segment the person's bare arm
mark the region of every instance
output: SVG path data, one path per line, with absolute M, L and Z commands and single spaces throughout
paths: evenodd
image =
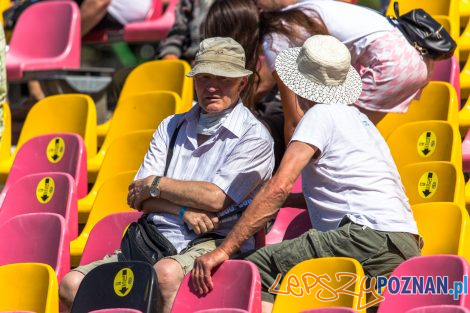
M 186 181 L 162 177 L 159 184 L 160 194 L 160 198 L 167 200 L 179 206 L 194 208 L 210 212 L 218 212 L 230 205 L 232 201 L 225 193 L 225 192 L 216 185 L 208 182 Z M 155 176 L 151 176 L 134 181 L 129 187 L 128 204 L 133 208 L 140 210 L 143 202 L 150 198 L 149 188 Z
M 276 72 L 273 72 L 272 74 L 277 85 L 281 96 L 281 103 L 283 108 L 284 116 L 284 131 L 285 141 L 287 145 L 290 141 L 297 125 L 300 121 L 304 114 L 304 113 L 298 104 L 297 97 L 281 80 Z
M 196 259 L 192 273 L 194 287 L 201 293 L 206 293 L 210 291 L 213 286 L 211 278 L 211 270 L 227 259 L 239 250 L 243 243 L 256 233 L 259 230 L 273 217 L 285 201 L 294 183 L 301 171 L 308 163 L 314 155 L 317 150 L 314 146 L 304 143 L 295 141 L 290 143 L 288 147 L 278 170 L 275 175 L 256 196 L 253 201 L 221 245 L 215 250 Z
M 100 22 L 107 13 L 107 9 L 110 4 L 112 0 L 84 0 L 80 7 L 81 19 L 81 35 L 84 36 Z

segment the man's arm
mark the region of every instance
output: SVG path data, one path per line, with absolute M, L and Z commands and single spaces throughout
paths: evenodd
M 166 177 L 161 177 L 159 185 L 161 199 L 167 200 L 180 207 L 185 207 L 196 208 L 204 211 L 213 212 L 217 212 L 225 208 L 233 202 L 216 184 L 208 182 L 187 181 L 174 179 Z M 128 204 L 133 208 L 141 211 L 142 205 L 150 196 L 149 187 L 156 176 L 148 176 L 146 178 L 134 181 L 129 188 Z
M 258 194 L 221 245 L 215 250 L 196 259 L 192 273 L 194 287 L 202 294 L 209 292 L 213 286 L 211 278 L 211 270 L 227 259 L 239 250 L 243 243 L 256 233 L 259 230 L 275 215 L 286 199 L 294 183 L 301 171 L 308 163 L 315 154 L 317 148 L 311 145 L 301 142 L 294 141 L 290 143 L 282 160 L 279 169 L 275 175 Z
M 171 55 L 171 58 L 180 58 L 183 52 L 186 48 L 186 43 L 190 37 L 189 21 L 193 8 L 193 1 L 181 0 L 176 8 L 175 15 L 175 21 L 166 38 L 161 41 L 159 49 L 160 49 L 159 58 L 162 59 L 168 59 L 167 55 Z

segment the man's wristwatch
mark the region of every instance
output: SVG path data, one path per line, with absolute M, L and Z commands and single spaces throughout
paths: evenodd
M 154 198 L 159 198 L 160 196 L 159 181 L 160 183 L 161 176 L 156 176 L 152 182 L 150 186 L 149 193 L 150 191 L 150 196 Z

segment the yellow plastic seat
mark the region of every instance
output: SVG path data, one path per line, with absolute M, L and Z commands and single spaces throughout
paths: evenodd
M 459 9 L 460 19 L 461 25 L 464 25 L 461 23 L 466 23 L 467 22 L 469 17 L 470 17 L 470 0 L 460 0 L 459 3 Z
M 386 12 L 386 16 L 395 16 L 394 11 L 394 2 L 399 2 L 399 13 L 402 15 L 416 8 L 421 8 L 433 16 L 448 16 L 453 26 L 453 32 L 451 34 L 454 40 L 458 41 L 460 29 L 459 0 L 438 0 L 434 1 L 426 0 L 395 0 L 390 2 Z
M 456 169 L 455 165 L 450 162 L 440 161 L 433 161 L 431 162 L 423 162 L 406 165 L 399 169 L 405 190 L 411 205 L 433 202 L 450 202 L 465 208 L 465 188 L 463 175 L 460 169 Z
M 327 278 L 321 279 L 325 284 L 336 290 L 351 280 L 350 276 L 341 277 L 337 279 L 335 276 L 339 272 L 357 274 L 357 281 L 346 289 L 359 294 L 361 281 L 364 276 L 364 272 L 359 262 L 353 258 L 334 257 L 330 258 L 319 258 L 307 260 L 300 263 L 295 266 L 283 277 L 281 285 L 277 290 L 286 292 L 288 281 L 291 281 L 291 287 L 296 278 L 300 286 L 304 286 L 302 276 L 309 272 L 316 276 L 327 275 L 332 280 L 327 282 Z M 316 294 L 321 290 L 319 295 L 324 298 L 332 298 L 334 295 L 319 284 L 311 287 L 309 294 L 303 289 L 303 295 L 299 297 L 291 294 L 287 295 L 277 294 L 272 313 L 299 312 L 309 309 L 324 307 L 337 307 L 339 306 L 357 309 L 359 301 L 358 297 L 342 294 L 340 294 L 337 300 L 327 302 L 319 300 Z M 313 277 L 304 276 L 305 281 L 311 286 L 315 281 Z M 292 287 L 291 290 L 298 294 L 301 292 L 301 288 Z M 363 307 L 365 303 L 365 295 L 360 304 Z M 358 310 L 358 312 L 365 312 L 365 310 Z M 291 279 L 288 278 L 292 275 Z
M 119 104 L 116 108 L 108 133 L 104 141 L 97 154 L 92 158 L 88 160 L 88 178 L 89 182 L 94 182 L 110 144 L 114 139 L 126 133 L 140 130 L 155 129 L 163 119 L 180 111 L 181 111 L 181 99 L 177 93 L 169 91 L 156 91 L 133 95 L 120 99 Z
M 93 227 L 103 218 L 113 213 L 126 212 L 130 212 L 134 211 L 127 204 L 128 187 L 133 180 L 136 173 L 136 171 L 128 171 L 109 178 L 104 181 L 96 194 L 96 198 L 91 209 L 87 222 L 79 236 L 74 240 L 70 242 L 71 265 L 74 266 L 79 266 L 78 265 L 89 235 Z
M 459 128 L 461 137 L 464 138 L 467 133 L 469 128 L 470 128 L 470 101 L 468 98 L 465 104 L 461 109 L 459 112 L 458 116 L 459 120 Z
M 11 156 L 11 146 L 12 126 L 12 122 L 11 111 L 8 103 L 4 102 L 2 106 L 3 110 L 3 132 L 0 139 L 0 165 L 3 160 L 9 160 Z
M 3 26 L 4 24 L 3 12 L 11 6 L 11 1 L 9 0 L 0 0 L 0 22 L 1 22 Z
M 387 140 L 389 146 L 393 157 L 396 164 L 399 168 L 405 165 L 418 162 L 437 161 L 451 161 L 457 168 L 462 169 L 462 150 L 460 136 L 457 127 L 453 127 L 448 121 L 421 121 L 404 124 L 391 133 Z
M 87 95 L 81 94 L 61 94 L 47 97 L 37 102 L 28 113 L 21 131 L 16 148 L 16 151 L 27 141 L 35 136 L 47 134 L 65 132 L 76 133 L 82 136 L 87 150 L 87 157 L 90 158 L 96 154 L 97 145 L 96 132 L 96 107 L 92 98 Z M 14 153 L 13 156 L 6 160 L 2 160 L 0 167 L 0 177 L 5 179 L 10 169 L 14 159 Z
M 181 111 L 175 113 L 181 113 L 191 109 L 193 98 L 193 83 L 192 78 L 185 76 L 191 70 L 190 66 L 186 61 L 180 60 L 157 60 L 143 63 L 135 68 L 129 75 L 126 80 L 120 95 L 119 99 L 140 93 L 151 91 L 156 91 L 163 90 L 176 92 L 181 98 L 182 102 Z M 98 140 L 101 144 L 109 129 L 110 121 L 105 122 L 105 123 L 98 125 Z
M 105 156 L 101 167 L 99 171 L 95 182 L 88 195 L 78 201 L 78 215 L 79 223 L 83 224 L 87 222 L 88 216 L 92 207 L 99 189 L 101 187 L 105 180 L 120 173 L 130 171 L 137 171 L 139 168 L 143 160 L 145 155 L 149 148 L 151 139 L 155 129 L 151 129 L 127 133 L 118 137 L 112 141 Z
M 0 266 L 0 277 L 2 277 L 2 284 L 0 284 L 0 311 L 28 311 L 38 313 L 59 313 L 58 284 L 55 272 L 49 265 L 40 263 L 16 263 Z
M 442 120 L 450 122 L 453 125 L 458 125 L 458 111 L 459 105 L 457 95 L 454 87 L 450 84 L 446 82 L 431 81 L 422 91 L 419 100 L 413 100 L 410 104 L 407 113 L 389 113 L 380 121 L 376 125 L 382 136 L 386 139 L 398 127 L 406 123 L 427 120 Z
M 469 223 L 469 218 L 468 213 L 465 209 L 454 203 L 446 202 L 432 202 L 413 205 L 412 208 L 413 214 L 417 224 L 419 234 L 423 237 L 425 245 L 422 249 L 422 255 L 449 254 L 459 255 L 468 258 L 469 249 L 467 247 L 467 238 Z

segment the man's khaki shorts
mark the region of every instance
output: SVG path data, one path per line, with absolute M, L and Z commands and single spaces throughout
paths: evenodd
M 216 244 L 215 240 L 208 240 L 190 247 L 182 250 L 179 254 L 172 256 L 165 257 L 165 259 L 173 259 L 179 263 L 185 275 L 192 270 L 194 264 L 194 260 L 198 257 L 202 255 L 212 251 L 216 248 Z M 92 270 L 100 265 L 114 262 L 118 262 L 118 257 L 121 252 L 120 250 L 116 250 L 114 254 L 105 256 L 102 260 L 99 260 L 83 266 L 76 267 L 73 271 L 76 271 L 86 275 Z

